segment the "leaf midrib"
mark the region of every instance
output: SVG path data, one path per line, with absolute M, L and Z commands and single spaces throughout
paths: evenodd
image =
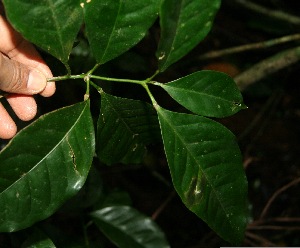
M 15 181 L 13 183 L 0 193 L 0 197 L 3 194 L 16 184 L 22 179 L 26 178 L 28 173 L 29 174 L 32 171 L 41 163 L 54 151 L 55 151 L 58 146 L 62 143 L 73 129 L 74 127 L 78 122 L 85 111 L 86 108 L 88 104 L 85 104 L 84 108 L 83 106 L 83 109 L 77 119 L 74 123 L 70 128 L 69 130 L 55 146 L 46 154 L 45 154 L 43 158 L 27 172 L 26 173 L 26 174 Z
M 207 98 L 215 99 L 226 102 L 230 104 L 233 104 L 233 102 L 225 98 L 223 98 L 213 95 L 208 94 L 208 93 L 201 92 L 189 89 L 185 89 L 179 88 L 172 86 L 166 85 L 161 86 L 164 88 L 168 88 L 175 89 L 175 91 L 183 92 L 184 94 L 189 93 L 197 94 L 201 96 L 207 96 Z
M 60 30 L 62 30 L 62 29 L 58 22 L 57 23 L 56 15 L 54 11 L 55 9 L 54 4 L 52 0 L 47 0 L 53 21 L 54 24 L 56 29 L 56 34 L 57 32 L 61 52 L 62 55 L 63 53 L 63 57 L 65 57 L 63 44 L 64 43 L 62 37 Z M 61 58 L 62 62 L 65 63 L 64 58 Z
M 120 115 L 118 109 L 115 108 L 113 104 L 108 98 L 107 96 L 106 98 L 105 98 L 110 107 L 114 112 L 116 116 L 120 119 L 123 124 L 130 133 L 132 133 L 132 135 L 136 135 L 138 133 L 134 132 L 134 131 L 125 121 L 123 117 L 123 116 Z M 140 140 L 138 138 L 137 141 L 142 145 L 143 145 L 142 142 L 138 141 Z M 130 118 L 132 118 L 131 116 Z
M 105 48 L 102 56 L 101 59 L 102 61 L 105 58 L 107 51 L 110 46 L 111 41 L 115 30 L 116 30 L 117 22 L 118 24 L 118 19 L 122 4 L 123 4 L 123 1 L 121 0 L 119 2 L 119 6 L 117 14 L 115 20 L 114 25 L 112 27 L 111 32 L 109 38 L 107 42 L 107 46 Z M 100 62 L 102 62 L 101 60 Z
M 227 216 L 227 212 L 226 212 L 224 207 L 218 196 L 219 195 L 215 193 L 217 192 L 216 190 L 213 186 L 211 182 L 211 180 L 207 180 L 208 178 L 208 177 L 205 172 L 204 172 L 194 156 L 191 155 L 192 153 L 189 148 L 188 146 L 185 146 L 186 150 L 190 155 L 192 159 L 196 162 L 195 164 L 199 165 L 198 168 L 200 169 L 204 176 L 207 182 L 209 182 L 209 183 L 214 194 L 216 198 L 217 198 L 222 210 L 223 210 L 224 214 L 224 216 Z M 164 118 L 167 123 L 177 136 L 183 145 L 184 144 L 185 144 L 184 139 L 176 130 L 175 128 L 172 128 L 173 126 L 169 120 L 160 109 L 163 109 L 160 107 L 158 107 L 157 111 L 159 112 L 162 117 L 164 117 Z M 228 218 L 227 218 L 229 223 L 231 223 L 230 219 Z M 233 230 L 233 227 L 232 228 Z
M 180 10 L 178 14 L 178 18 L 175 27 L 176 25 L 176 27 L 173 38 L 171 44 L 171 45 L 168 50 L 168 54 L 166 58 L 164 63 L 163 64 L 162 68 L 164 68 L 167 63 L 168 65 L 168 60 L 169 62 L 171 55 L 170 57 L 172 49 L 176 40 L 176 39 L 178 32 L 179 29 L 178 28 L 181 18 L 179 17 L 181 17 L 183 1 L 185 0 L 181 0 L 180 5 Z

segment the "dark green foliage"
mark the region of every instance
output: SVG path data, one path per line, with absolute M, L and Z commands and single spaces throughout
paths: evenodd
M 160 108 L 158 110 L 165 150 L 169 165 L 173 181 L 174 186 L 179 195 L 187 207 L 202 219 L 208 223 L 208 225 L 220 235 L 237 244 L 241 242 L 243 238 L 243 233 L 239 231 L 246 228 L 247 204 L 244 197 L 247 192 L 247 181 L 242 167 L 238 167 L 237 164 L 241 164 L 241 156 L 233 134 L 222 125 L 204 117 L 171 112 Z
M 96 224 L 103 233 L 111 239 L 117 246 L 122 248 L 133 247 L 141 247 L 154 248 L 158 247 L 162 248 L 166 248 L 170 247 L 166 241 L 163 233 L 159 229 L 155 223 L 149 218 L 143 215 L 136 210 L 128 206 L 111 206 L 103 208 L 91 213 L 91 215 Z
M 120 55 L 139 42 L 145 35 L 157 17 L 160 0 L 153 0 L 141 1 L 129 0 L 125 1 L 119 0 L 114 1 L 108 0 L 102 1 L 92 1 L 83 3 L 83 7 L 85 15 L 85 21 L 87 34 L 92 51 L 98 63 L 104 64 L 106 62 Z
M 158 84 L 163 88 L 177 101 L 182 105 L 191 111 L 197 114 L 212 117 L 224 117 L 232 115 L 239 111 L 245 107 L 242 101 L 242 96 L 231 77 L 223 73 L 211 71 L 200 71 L 166 84 Z
M 220 5 L 221 0 L 209 0 L 211 1 L 203 0 L 164 0 L 161 5 L 160 12 L 161 38 L 159 44 L 158 50 L 156 54 L 158 59 L 158 66 L 160 71 L 164 71 L 166 69 L 172 64 L 180 59 L 196 46 L 201 40 L 203 40 L 211 28 L 214 17 Z
M 233 134 L 223 126 L 205 117 L 220 117 L 229 116 L 244 108 L 242 97 L 233 80 L 224 74 L 211 71 L 198 72 L 165 84 L 153 81 L 156 75 L 165 70 L 192 50 L 209 32 L 215 15 L 220 5 L 220 0 L 207 1 L 201 0 L 94 1 L 77 1 L 69 0 L 35 1 L 3 0 L 9 20 L 17 30 L 29 40 L 64 63 L 68 69 L 69 56 L 80 27 L 84 30 L 92 52 L 98 64 L 89 71 L 78 75 L 66 75 L 58 79 L 81 79 L 87 86 L 85 98 L 89 98 L 90 87 L 94 87 L 99 93 L 100 113 L 97 119 L 97 131 L 95 136 L 89 100 L 46 114 L 24 129 L 14 138 L 0 154 L 0 231 L 9 232 L 30 227 L 35 223 L 52 215 L 60 206 L 81 189 L 87 177 L 94 158 L 108 165 L 119 163 L 129 164 L 142 163 L 149 144 L 163 140 L 164 147 L 174 186 L 185 205 L 205 222 L 226 241 L 237 244 L 243 240 L 247 217 L 247 182 L 241 161 L 241 155 Z M 101 206 L 101 199 L 86 200 L 96 210 L 88 216 L 111 241 L 119 247 L 169 247 L 164 235 L 158 226 L 150 219 L 129 206 Z M 145 80 L 120 79 L 103 77 L 95 74 L 97 68 L 122 54 L 135 45 L 147 34 L 148 30 L 156 20 L 159 15 L 161 31 L 157 52 L 157 74 Z M 130 83 L 144 88 L 151 100 L 153 106 L 142 101 L 117 97 L 106 93 L 95 80 L 116 81 L 120 83 Z M 190 114 L 171 112 L 160 107 L 148 85 L 152 84 L 162 88 L 181 105 L 193 113 Z M 27 242 L 31 244 L 44 234 L 37 231 Z M 102 198 L 103 194 L 94 189 L 90 196 Z M 92 185 L 102 185 L 100 175 L 98 181 L 94 177 Z M 51 239 L 45 236 L 45 242 L 51 243 Z
M 133 163 L 141 163 L 146 152 L 146 145 L 152 143 L 159 134 L 159 127 L 157 117 L 153 107 L 145 102 L 134 100 L 121 98 L 110 95 L 103 92 L 101 95 L 101 114 L 98 119 L 97 138 L 97 154 L 101 161 L 109 165 L 120 162 L 121 161 L 126 164 Z
M 51 54 L 65 64 L 67 64 L 75 39 L 82 23 L 82 10 L 80 7 L 80 0 L 49 1 L 45 0 L 31 0 L 29 1 L 25 0 L 21 1 L 17 0 L 3 0 L 5 7 L 7 16 L 13 25 L 24 37 Z
M 25 228 L 40 220 L 48 217 L 54 213 L 66 200 L 77 193 L 84 183 L 88 174 L 94 153 L 95 142 L 94 139 L 94 131 L 88 102 L 83 102 L 75 105 L 57 110 L 41 117 L 38 120 L 22 130 L 0 153 L 0 159 L 1 163 L 0 170 L 1 177 L 0 186 L 1 191 L 0 196 L 0 206 L 1 210 L 0 215 L 0 231 L 14 231 Z

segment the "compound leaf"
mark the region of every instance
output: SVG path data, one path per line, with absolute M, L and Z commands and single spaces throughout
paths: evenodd
M 4 3 L 7 17 L 14 27 L 17 30 L 28 40 L 32 42 L 58 59 L 66 65 L 76 37 L 82 23 L 83 18 L 82 9 L 80 6 L 80 0 L 3 0 Z
M 203 220 L 219 235 L 225 240 L 238 245 L 242 240 L 246 226 L 247 212 L 246 195 L 247 197 L 247 183 L 241 160 L 241 155 L 233 134 L 220 124 L 204 117 L 170 112 L 159 107 L 158 112 L 162 133 L 165 150 L 174 186 L 185 205 L 193 212 Z
M 21 131 L 11 141 L 0 153 L 0 227 L 0 232 L 9 232 L 19 230 L 30 226 L 39 221 L 48 217 L 56 211 L 64 202 L 77 193 L 85 181 L 91 165 L 94 152 L 94 130 L 91 115 L 89 109 L 89 103 L 87 101 L 63 108 L 43 116 Z
M 207 34 L 210 31 L 214 17 L 220 5 L 220 0 L 164 0 L 161 6 L 159 15 L 160 15 L 161 36 L 157 52 L 159 70 L 163 71 L 169 67 L 172 64 L 177 61 L 193 49 Z
M 94 221 L 99 228 L 117 247 L 124 248 L 143 248 L 141 247 L 150 248 L 165 248 L 170 247 L 163 233 L 157 225 L 149 217 L 145 216 L 134 209 L 128 206 L 109 206 L 91 213 L 91 215 Z
M 159 126 L 156 113 L 152 106 L 142 101 L 127 99 L 113 96 L 103 92 L 101 95 L 101 112 L 98 120 L 97 135 L 97 154 L 101 161 L 109 165 L 119 162 L 128 163 L 140 163 L 145 155 L 146 149 L 146 145 L 154 141 L 159 135 Z
M 245 107 L 242 96 L 233 79 L 224 73 L 213 71 L 200 71 L 166 84 L 156 84 L 163 88 L 179 103 L 194 113 L 205 116 L 214 117 L 226 117 L 234 114 Z
M 103 0 L 101 1 L 86 1 L 83 6 L 85 15 L 86 30 L 91 49 L 98 63 L 102 64 L 120 55 L 138 43 L 145 35 L 155 20 L 157 18 L 160 0 L 134 1 L 136 0 L 113 0 L 115 1 L 107 0 Z

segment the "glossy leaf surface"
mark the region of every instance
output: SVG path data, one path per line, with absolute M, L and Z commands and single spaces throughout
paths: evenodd
M 25 38 L 51 54 L 65 64 L 67 63 L 75 39 L 82 23 L 83 18 L 82 9 L 80 6 L 80 0 L 29 0 L 3 0 L 5 7 L 7 16 L 9 20 L 13 25 Z
M 163 88 L 179 103 L 191 111 L 197 114 L 212 117 L 224 117 L 232 115 L 244 108 L 242 96 L 233 79 L 224 73 L 213 71 L 200 71 L 166 84 L 158 84 Z
M 102 64 L 120 55 L 136 44 L 142 39 L 157 17 L 160 0 L 149 0 L 143 1 L 129 0 L 123 1 L 125 0 L 102 0 L 100 1 L 87 1 L 84 4 L 85 20 L 88 39 L 90 43 L 91 49 L 97 61 Z
M 186 206 L 203 220 L 219 235 L 224 239 L 232 243 L 237 244 L 242 241 L 246 225 L 247 211 L 246 197 L 247 195 L 247 183 L 242 164 L 240 152 L 234 136 L 232 133 L 220 124 L 204 117 L 177 113 L 158 108 L 159 119 L 161 127 L 165 150 L 174 186 L 179 195 Z
M 92 213 L 91 215 L 94 221 L 99 228 L 117 247 L 124 248 L 139 248 L 143 247 L 148 248 L 161 248 L 170 247 L 164 235 L 158 226 L 149 217 L 145 216 L 134 209 L 128 206 L 111 206 L 99 210 Z
M 0 231 L 5 232 L 10 231 L 14 231 L 28 227 L 40 220 L 47 218 L 57 210 L 64 202 L 77 193 L 84 183 L 88 174 L 94 153 L 94 131 L 88 102 L 82 102 L 69 107 L 63 108 L 43 116 L 21 131 L 17 134 L 0 154 L 0 159 L 1 163 L 0 168 Z
M 157 56 L 159 64 L 159 70 L 163 71 L 169 67 L 172 64 L 177 61 L 189 52 L 202 40 L 203 40 L 211 28 L 214 17 L 220 5 L 220 0 L 164 0 L 160 10 L 160 16 L 161 36 L 157 53 Z
M 101 93 L 101 113 L 98 120 L 97 135 L 97 154 L 101 161 L 109 165 L 117 162 L 130 163 L 138 163 L 142 161 L 146 151 L 146 145 L 155 140 L 159 135 L 159 126 L 156 113 L 151 105 L 141 101 L 134 100 L 117 97 L 105 93 Z

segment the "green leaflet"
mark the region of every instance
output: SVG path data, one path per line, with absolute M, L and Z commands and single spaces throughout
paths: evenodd
M 157 119 L 157 114 L 151 105 L 141 101 L 134 100 L 117 97 L 102 92 L 101 95 L 101 112 L 98 120 L 97 129 L 97 154 L 100 160 L 110 165 L 118 162 L 129 163 L 140 163 L 145 155 L 146 149 L 146 145 L 159 139 L 159 127 Z
M 160 0 L 148 0 L 144 1 L 128 0 L 124 1 L 124 0 L 103 0 L 99 1 L 92 1 L 84 3 L 83 5 L 85 16 L 86 29 L 89 42 L 90 42 L 91 49 L 98 63 L 104 64 L 106 62 L 117 57 L 138 43 L 146 34 L 158 15 Z
M 165 89 L 176 101 L 194 113 L 205 116 L 214 117 L 224 117 L 232 115 L 245 108 L 242 96 L 233 79 L 224 73 L 213 71 L 200 71 L 166 84 L 161 84 L 155 83 Z
M 242 240 L 246 226 L 247 214 L 247 205 L 246 201 L 247 193 L 247 180 L 242 166 L 241 155 L 233 134 L 220 124 L 204 117 L 170 112 L 159 107 L 158 112 L 165 150 L 174 186 L 179 195 L 186 206 L 203 220 L 219 235 L 224 239 L 234 244 L 239 244 Z
M 161 37 L 156 55 L 158 59 L 158 66 L 160 71 L 164 71 L 172 64 L 180 59 L 189 52 L 202 40 L 203 40 L 211 28 L 214 17 L 220 6 L 220 0 L 163 0 L 159 16 L 160 14 Z
M 9 20 L 17 31 L 18 31 L 28 40 L 32 42 L 58 59 L 66 65 L 75 39 L 82 23 L 83 19 L 82 9 L 80 5 L 80 0 L 20 0 L 4 0 L 3 2 L 5 7 L 6 13 Z
M 56 211 L 64 202 L 77 193 L 85 181 L 91 165 L 94 152 L 94 130 L 89 109 L 89 102 L 82 102 L 53 112 L 45 115 L 18 133 L 5 148 L 0 152 L 0 159 L 1 163 L 0 168 L 0 232 L 9 232 L 18 230 L 29 227 L 36 222 L 48 217 Z
M 106 207 L 91 213 L 92 218 L 101 231 L 118 247 L 123 248 L 139 248 L 143 247 L 148 248 L 165 248 L 170 247 L 163 233 L 157 225 L 149 217 L 145 216 L 134 209 L 128 206 L 109 206 L 111 207 Z

